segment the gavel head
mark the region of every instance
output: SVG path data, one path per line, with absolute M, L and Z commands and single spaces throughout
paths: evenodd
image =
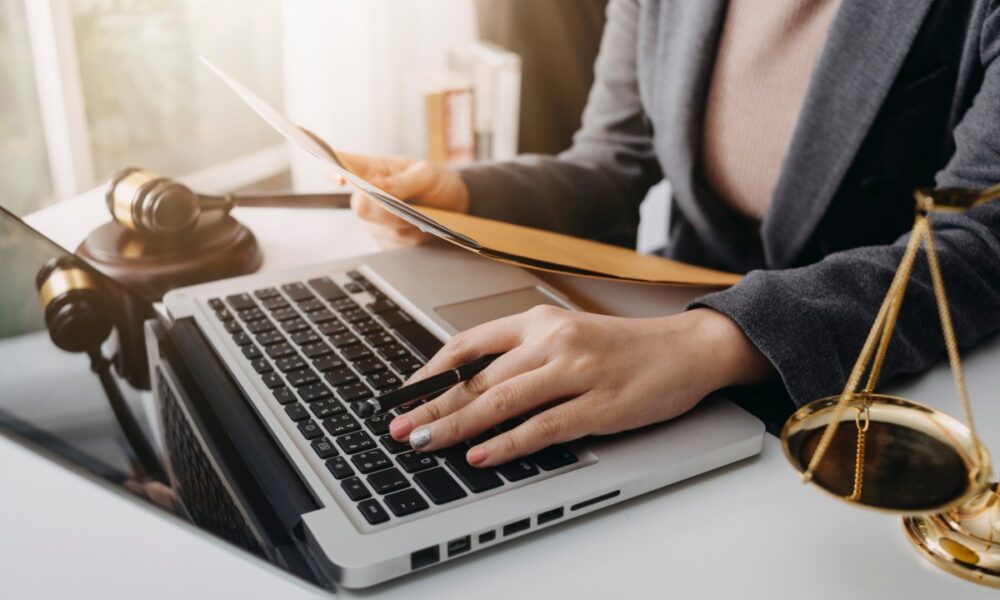
M 47 261 L 36 275 L 36 284 L 50 337 L 56 346 L 68 352 L 83 352 L 98 348 L 111 333 L 112 322 L 107 303 L 98 280 L 73 257 L 64 256 Z
M 187 233 L 195 227 L 201 212 L 200 198 L 186 186 L 143 169 L 131 167 L 114 174 L 109 182 L 105 197 L 107 205 L 113 219 L 125 227 L 142 235 L 161 236 Z

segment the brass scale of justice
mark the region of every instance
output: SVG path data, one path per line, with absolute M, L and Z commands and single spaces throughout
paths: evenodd
M 1000 490 L 997 482 L 990 482 L 990 457 L 977 436 L 930 222 L 932 213 L 959 213 L 1000 197 L 1000 183 L 984 191 L 960 189 L 916 190 L 916 218 L 905 252 L 841 395 L 819 399 L 797 410 L 785 424 L 781 437 L 786 457 L 806 481 L 850 503 L 903 516 L 904 528 L 911 543 L 932 563 L 953 574 L 984 585 L 1000 588 Z M 925 250 L 952 375 L 965 418 L 965 424 L 940 411 L 906 399 L 874 393 L 921 244 Z M 858 388 L 868 372 L 865 388 Z

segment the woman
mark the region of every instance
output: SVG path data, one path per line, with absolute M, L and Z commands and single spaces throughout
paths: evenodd
M 624 319 L 541 308 L 479 326 L 456 336 L 414 378 L 441 371 L 490 352 L 504 355 L 473 380 L 391 422 L 392 435 L 426 451 L 451 446 L 513 416 L 545 407 L 519 427 L 469 448 L 466 458 L 474 465 L 493 466 L 552 444 L 591 434 L 612 433 L 675 417 L 718 388 L 777 380 L 796 403 L 839 392 L 895 270 L 913 214 L 912 190 L 920 185 L 986 187 L 1000 180 L 1000 4 L 995 0 L 789 0 L 761 3 L 738 0 L 612 0 L 584 122 L 571 149 L 557 157 L 525 156 L 509 163 L 474 166 L 455 172 L 399 157 L 349 157 L 349 166 L 401 198 L 419 203 L 628 245 L 634 243 L 639 205 L 649 187 L 665 176 L 672 186 L 674 201 L 666 256 L 703 265 L 749 273 L 739 285 L 695 300 L 683 314 L 655 319 Z M 935 217 L 935 228 L 960 343 L 969 345 L 1000 326 L 1000 206 L 993 202 L 960 216 Z M 919 371 L 933 363 L 943 349 L 926 267 L 915 270 L 885 374 Z M 391 244 L 419 242 L 420 234 L 357 194 L 352 207 L 379 239 Z

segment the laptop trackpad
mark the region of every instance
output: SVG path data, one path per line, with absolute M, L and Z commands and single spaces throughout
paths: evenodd
M 531 287 L 465 301 L 436 308 L 437 313 L 459 331 L 465 330 L 482 323 L 525 311 L 537 305 L 543 304 L 566 307 L 552 297 L 536 287 Z

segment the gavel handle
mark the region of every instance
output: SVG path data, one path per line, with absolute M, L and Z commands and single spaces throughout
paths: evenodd
M 344 193 L 291 194 L 282 192 L 266 193 L 242 194 L 229 194 L 220 198 L 230 206 L 253 207 L 315 208 L 350 208 L 350 194 Z

